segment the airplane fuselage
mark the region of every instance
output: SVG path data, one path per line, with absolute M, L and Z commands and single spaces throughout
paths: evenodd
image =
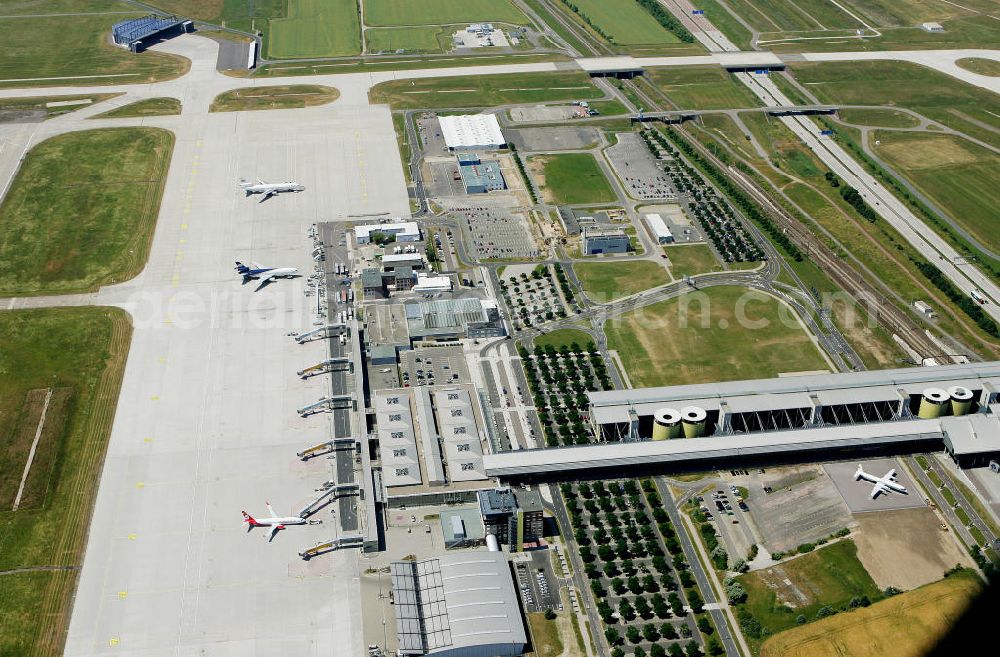
M 303 185 L 293 182 L 271 183 L 262 183 L 246 183 L 241 185 L 247 196 L 254 194 L 267 194 L 271 195 L 286 192 L 297 192 L 304 191 L 305 187 Z

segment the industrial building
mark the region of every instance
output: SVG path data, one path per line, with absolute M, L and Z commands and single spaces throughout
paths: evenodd
M 493 114 L 478 114 L 472 115 L 442 116 L 438 118 L 442 136 L 449 151 L 484 150 L 495 150 L 506 146 L 506 140 L 502 133 L 497 117 Z
M 590 393 L 590 417 L 598 436 L 611 444 L 543 450 L 528 450 L 488 456 L 485 460 L 487 475 L 505 477 L 531 477 L 626 467 L 698 470 L 732 464 L 763 463 L 783 460 L 844 458 L 860 453 L 946 450 L 961 467 L 984 465 L 1000 456 L 1000 362 L 982 363 L 770 379 Z
M 133 52 L 139 52 L 152 42 L 164 38 L 191 31 L 193 27 L 192 21 L 174 16 L 160 16 L 151 14 L 144 17 L 126 20 L 114 24 L 112 28 L 112 37 L 115 44 L 123 48 L 127 48 Z
M 495 536 L 498 542 L 509 546 L 512 552 L 520 550 L 524 543 L 540 539 L 543 534 L 543 508 L 541 498 L 537 491 L 522 489 L 501 488 L 481 491 L 477 494 L 481 516 L 486 533 Z
M 400 561 L 389 564 L 400 655 L 432 655 L 436 657 L 508 657 L 522 654 L 527 644 L 527 639 L 512 575 L 505 555 L 499 551 L 453 553 L 426 560 Z
M 354 227 L 355 238 L 358 244 L 369 244 L 372 240 L 372 235 L 379 233 L 385 236 L 395 236 L 395 241 L 402 242 L 413 242 L 421 240 L 421 233 L 417 222 L 409 222 L 382 223 L 358 225 Z
M 673 243 L 675 239 L 672 232 L 664 221 L 661 215 L 657 214 L 646 214 L 645 219 L 651 235 L 656 242 L 661 245 Z
M 425 493 L 437 488 L 469 482 L 477 489 L 486 478 L 482 464 L 484 435 L 480 430 L 483 416 L 474 387 L 467 385 L 427 386 L 376 391 L 372 396 L 382 469 L 382 482 L 387 489 L 409 487 L 402 491 L 389 492 L 390 496 Z
M 408 267 L 413 270 L 418 269 L 423 269 L 424 266 L 423 255 L 419 253 L 398 253 L 396 254 L 386 254 L 381 259 L 383 271 L 390 272 L 401 267 Z
M 482 163 L 480 157 L 471 153 L 462 153 L 458 155 L 459 171 L 467 194 L 486 193 L 492 191 L 501 191 L 507 188 L 499 163 L 495 162 Z
M 408 333 L 411 342 L 422 341 L 446 341 L 460 339 L 464 337 L 473 338 L 502 337 L 507 333 L 495 302 L 476 298 L 462 298 L 460 299 L 446 299 L 406 304 L 405 309 Z
M 628 253 L 631 248 L 631 242 L 629 236 L 622 228 L 608 227 L 585 227 L 582 232 L 582 252 L 586 255 L 593 255 L 607 253 Z

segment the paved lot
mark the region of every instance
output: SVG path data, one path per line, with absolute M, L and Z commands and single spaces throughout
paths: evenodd
M 598 131 L 594 128 L 583 126 L 577 127 L 561 127 L 527 128 L 508 130 L 506 134 L 520 151 L 543 151 L 574 150 L 590 148 L 599 142 Z
M 345 551 L 302 562 L 296 552 L 338 533 L 327 509 L 316 515 L 322 525 L 291 527 L 266 543 L 260 530 L 245 534 L 239 510 L 263 515 L 269 499 L 279 514 L 293 514 L 315 496 L 314 488 L 331 476 L 331 462 L 322 458 L 302 463 L 294 452 L 330 434 L 330 415 L 299 418 L 295 409 L 328 393 L 329 379 L 318 377 L 303 381 L 294 374 L 303 362 L 322 360 L 327 349 L 322 341 L 297 346 L 285 333 L 311 328 L 315 299 L 304 296 L 305 279 L 278 282 L 255 293 L 232 275 L 234 258 L 311 269 L 309 226 L 318 221 L 359 212 L 407 212 L 408 205 L 389 114 L 385 108 L 337 104 L 307 110 L 213 114 L 191 112 L 181 121 L 167 121 L 178 137 L 149 263 L 140 277 L 97 294 L 98 302 L 123 306 L 134 314 L 135 331 L 96 505 L 66 646 L 66 655 L 151 654 L 358 655 L 361 642 L 357 551 Z M 238 178 L 298 179 L 308 190 L 260 202 L 242 197 L 235 185 Z M 104 121 L 63 122 L 52 130 L 99 127 Z M 207 99 L 196 86 L 184 101 L 188 109 Z
M 470 383 L 468 365 L 462 347 L 426 347 L 400 353 L 404 381 L 412 386 L 424 385 L 444 385 L 456 383 Z
M 606 149 L 605 154 L 631 198 L 642 200 L 671 199 L 676 198 L 676 193 L 666 174 L 662 171 L 639 135 L 635 133 L 617 133 L 618 143 Z
M 873 484 L 865 481 L 856 481 L 853 477 L 859 463 L 849 462 L 828 463 L 822 467 L 831 479 L 852 513 L 923 507 L 926 506 L 923 496 L 906 472 L 895 459 L 878 459 L 860 462 L 866 472 L 879 477 L 883 476 L 891 469 L 895 469 L 897 474 L 896 481 L 908 489 L 908 495 L 892 492 L 880 495 L 874 499 L 870 498 Z

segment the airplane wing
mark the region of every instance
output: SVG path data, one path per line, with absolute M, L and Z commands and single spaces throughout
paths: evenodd
M 259 283 L 255 291 L 260 291 L 264 287 L 270 284 L 274 280 L 275 274 L 275 270 L 271 270 L 260 275 L 258 279 Z
M 887 487 L 885 486 L 884 482 L 879 482 L 874 485 L 872 490 L 871 497 L 873 499 L 877 498 L 883 492 L 887 491 Z
M 270 190 L 266 192 L 265 192 L 259 202 L 260 203 L 262 203 L 277 193 L 275 190 Z
M 895 480 L 897 474 L 895 469 L 894 468 L 889 470 L 887 474 L 885 475 L 885 479 L 891 480 Z
M 272 518 L 277 518 L 278 516 L 269 503 L 267 501 L 266 506 Z
M 273 525 L 270 529 L 267 535 L 267 542 L 271 542 L 276 534 L 279 530 L 284 528 L 283 525 Z

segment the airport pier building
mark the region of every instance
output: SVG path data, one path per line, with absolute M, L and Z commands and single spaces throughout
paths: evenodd
M 690 471 L 734 465 L 848 458 L 852 455 L 946 450 L 961 467 L 984 465 L 1000 457 L 1000 362 L 981 363 L 852 373 L 797 376 L 769 379 L 589 393 L 591 423 L 604 444 L 494 454 L 483 457 L 487 475 L 507 480 L 565 478 L 571 470 L 587 477 L 625 468 L 649 471 Z

